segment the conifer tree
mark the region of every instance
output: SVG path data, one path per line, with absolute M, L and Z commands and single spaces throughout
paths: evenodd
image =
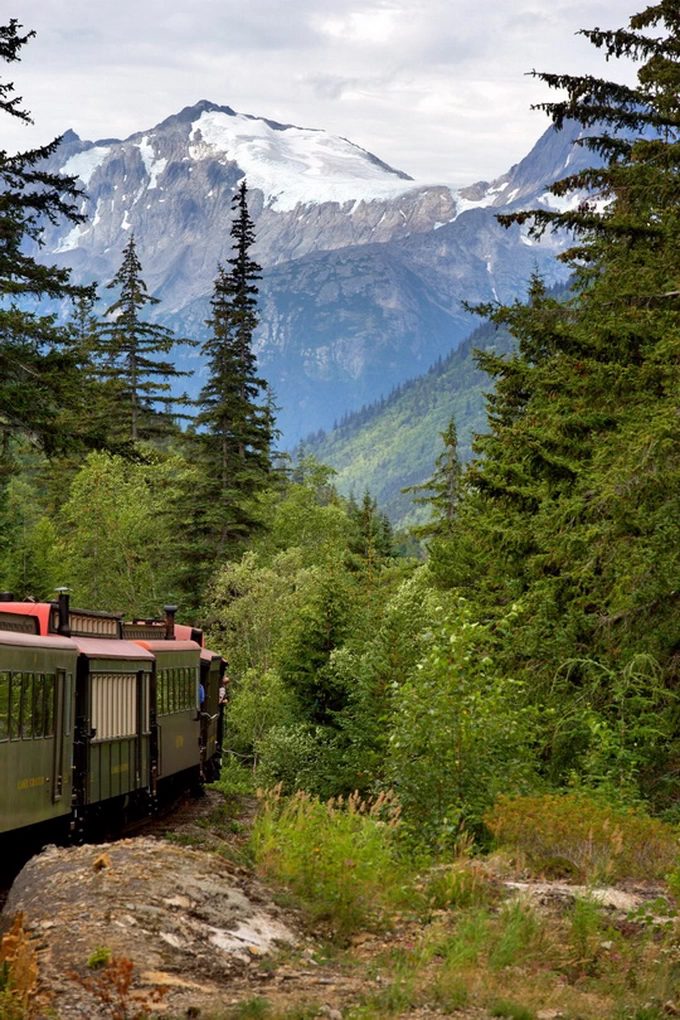
M 0 149 L 0 442 L 3 460 L 9 468 L 11 460 L 10 449 L 12 437 L 26 436 L 50 454 L 74 444 L 79 437 L 73 434 L 73 422 L 62 413 L 78 390 L 78 362 L 69 346 L 69 332 L 57 326 L 54 316 L 36 314 L 21 309 L 18 303 L 25 299 L 59 299 L 84 293 L 84 289 L 70 284 L 68 269 L 39 264 L 28 250 L 30 244 L 41 244 L 41 227 L 45 220 L 55 223 L 63 218 L 75 224 L 83 221 L 76 204 L 80 195 L 76 178 L 52 173 L 43 168 L 43 161 L 55 152 L 62 139 L 58 138 L 49 144 L 12 155 Z M 18 61 L 21 49 L 35 33 L 21 34 L 21 24 L 14 19 L 0 26 L 0 59 L 10 63 Z M 22 106 L 11 82 L 0 82 L 0 110 L 26 123 L 31 123 L 31 116 Z
M 155 406 L 160 403 L 166 410 L 173 406 L 189 404 L 188 398 L 170 395 L 171 385 L 167 380 L 192 374 L 177 369 L 172 361 L 159 359 L 158 355 L 169 355 L 179 342 L 168 328 L 141 318 L 145 309 L 159 304 L 159 300 L 149 294 L 142 276 L 142 267 L 137 254 L 134 236 L 132 233 L 123 253 L 123 262 L 107 289 L 120 288 L 119 298 L 104 313 L 112 320 L 98 329 L 97 356 L 99 376 L 109 384 L 111 414 L 120 431 L 134 442 L 159 430 L 159 421 L 154 419 Z M 182 344 L 194 345 L 194 341 L 183 339 Z
M 199 396 L 195 438 L 201 465 L 210 479 L 212 489 L 204 515 L 205 525 L 216 550 L 223 551 L 233 542 L 242 539 L 260 525 L 250 501 L 255 494 L 268 484 L 271 471 L 271 447 L 274 435 L 273 408 L 264 380 L 258 376 L 252 336 L 258 323 L 257 300 L 260 266 L 251 258 L 250 250 L 255 241 L 254 226 L 248 211 L 246 182 L 243 181 L 232 202 L 235 213 L 231 232 L 233 253 L 227 267 L 219 264 L 211 304 L 211 317 L 207 322 L 211 334 L 201 350 L 207 359 L 209 377 Z
M 444 444 L 444 450 L 436 457 L 435 470 L 431 478 L 419 485 L 411 486 L 401 490 L 406 493 L 428 493 L 428 495 L 419 495 L 414 497 L 414 503 L 429 507 L 431 519 L 427 523 L 411 528 L 412 533 L 419 538 L 445 537 L 451 535 L 453 529 L 457 506 L 461 496 L 461 483 L 462 469 L 458 451 L 458 442 L 455 421 L 452 417 L 444 431 L 440 435 Z
M 544 105 L 556 128 L 573 119 L 585 129 L 580 142 L 604 158 L 604 165 L 571 176 L 548 189 L 558 198 L 576 192 L 581 200 L 562 213 L 543 208 L 500 218 L 505 224 L 528 222 L 535 237 L 547 229 L 569 229 L 575 241 L 561 257 L 574 271 L 573 297 L 562 303 L 549 298 L 539 280 L 532 281 L 529 306 L 488 306 L 483 310 L 520 340 L 516 353 L 507 360 L 486 354 L 479 360 L 496 381 L 489 405 L 491 431 L 477 442 L 478 460 L 468 473 L 469 493 L 461 509 L 462 523 L 447 566 L 449 583 L 458 583 L 457 561 L 476 563 L 478 592 L 505 600 L 521 598 L 530 609 L 531 624 L 519 629 L 520 653 L 537 662 L 558 664 L 571 656 L 600 653 L 615 658 L 646 650 L 666 662 L 677 642 L 677 593 L 680 589 L 680 514 L 676 497 L 680 483 L 680 433 L 677 410 L 680 385 L 680 202 L 680 9 L 675 1 L 663 0 L 631 18 L 629 26 L 616 31 L 590 30 L 582 33 L 610 58 L 631 57 L 641 63 L 635 88 L 590 77 L 538 74 L 547 85 L 566 91 L 566 99 Z

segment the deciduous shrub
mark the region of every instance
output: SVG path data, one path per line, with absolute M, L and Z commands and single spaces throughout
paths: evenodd
M 77 972 L 72 972 L 70 976 L 92 996 L 102 1014 L 114 1020 L 142 1020 L 151 1016 L 162 1001 L 166 993 L 164 989 L 159 987 L 148 990 L 135 991 L 133 985 L 134 963 L 125 957 L 114 957 L 109 954 L 108 958 L 101 968 L 97 966 L 95 975 L 84 977 Z M 92 966 L 89 957 L 88 967 Z
M 427 652 L 406 681 L 394 691 L 395 713 L 386 765 L 387 779 L 402 803 L 405 823 L 415 842 L 450 849 L 464 825 L 477 826 L 501 790 L 525 788 L 533 774 L 533 713 L 526 703 L 523 684 L 500 675 L 488 651 L 493 649 L 493 638 L 488 627 L 479 625 L 469 604 L 461 598 L 451 607 L 441 609 L 441 623 L 432 627 Z
M 399 823 L 399 806 L 392 794 L 382 794 L 375 800 L 365 801 L 355 794 L 346 799 L 338 798 L 323 802 L 301 791 L 288 800 L 277 789 L 261 795 L 261 807 L 254 824 L 252 840 L 255 860 L 261 873 L 289 888 L 316 920 L 329 920 L 341 936 L 369 922 L 393 903 L 400 893 L 404 870 L 397 859 L 395 834 Z
M 38 970 L 36 954 L 25 926 L 25 916 L 21 912 L 15 917 L 10 929 L 0 940 L 0 1017 L 4 1020 L 24 1020 L 29 1016 L 30 1006 L 36 991 L 38 979 Z
M 675 827 L 649 817 L 639 810 L 612 807 L 597 799 L 581 794 L 499 797 L 492 811 L 485 816 L 485 822 L 501 846 L 524 853 L 532 866 L 539 870 L 563 866 L 565 870 L 575 871 L 581 879 L 662 878 L 672 867 L 678 853 L 678 833 Z

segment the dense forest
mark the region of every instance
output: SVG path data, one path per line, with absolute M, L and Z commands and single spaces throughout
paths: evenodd
M 581 196 L 563 212 L 536 210 L 508 217 L 538 237 L 546 230 L 570 231 L 574 243 L 562 256 L 574 276 L 570 292 L 551 295 L 538 277 L 531 281 L 526 303 L 478 308 L 506 340 L 477 353 L 477 372 L 484 372 L 487 417 L 462 468 L 455 423 L 466 396 L 457 394 L 441 427 L 442 449 L 429 482 L 411 494 L 430 515 L 418 533 L 427 555 L 411 557 L 369 491 L 359 500 L 338 495 L 331 470 L 309 455 L 293 461 L 276 453 L 275 401 L 259 376 L 250 343 L 257 320 L 257 267 L 245 181 L 235 195 L 231 257 L 216 269 L 209 338 L 202 348 L 209 374 L 196 406 L 171 395 L 173 335 L 148 319 L 149 296 L 132 236 L 110 287 L 115 300 L 98 316 L 95 290 L 75 287 L 64 271 L 44 267 L 25 253 L 44 217 L 77 220 L 77 181 L 41 172 L 46 149 L 0 157 L 2 188 L 0 254 L 0 417 L 2 444 L 0 507 L 0 585 L 20 597 L 49 598 L 56 585 L 68 584 L 76 604 L 141 616 L 157 614 L 163 601 L 178 601 L 182 617 L 200 622 L 229 661 L 228 774 L 325 797 L 392 790 L 401 805 L 403 831 L 414 846 L 441 849 L 465 831 L 486 840 L 485 819 L 500 794 L 578 792 L 677 821 L 679 540 L 678 455 L 680 12 L 667 0 L 634 17 L 626 30 L 585 33 L 606 55 L 639 61 L 637 86 L 546 73 L 539 76 L 566 97 L 544 105 L 556 128 L 571 119 L 599 132 L 580 141 L 606 158 L 604 167 L 569 177 L 549 188 L 554 197 Z M 14 20 L 0 31 L 1 56 L 11 63 L 29 38 Z M 30 310 L 26 299 L 60 298 L 73 309 L 65 322 Z M 0 91 L 4 114 L 28 119 L 8 83 Z

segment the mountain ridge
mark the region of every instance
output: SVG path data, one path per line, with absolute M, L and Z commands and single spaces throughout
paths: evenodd
M 133 229 L 149 292 L 162 299 L 156 317 L 182 335 L 203 339 L 216 265 L 230 256 L 231 197 L 245 175 L 257 238 L 254 255 L 263 268 L 260 296 L 261 323 L 254 339 L 262 375 L 270 381 L 282 408 L 280 423 L 288 446 L 318 427 L 329 428 L 334 418 L 423 370 L 468 335 L 471 323 L 460 302 L 509 301 L 522 295 L 530 275 L 537 268 L 551 285 L 563 279 L 564 271 L 553 257 L 564 241 L 550 236 L 537 245 L 522 228 L 500 228 L 494 214 L 532 202 L 546 202 L 545 187 L 560 175 L 584 162 L 571 124 L 560 134 L 549 128 L 528 155 L 499 178 L 458 189 L 451 184 L 416 181 L 355 144 L 319 129 L 297 128 L 203 100 L 126 139 L 86 141 L 67 131 L 49 167 L 78 175 L 86 188 L 81 207 L 88 221 L 69 230 L 47 224 L 43 252 L 48 260 L 71 268 L 76 281 L 108 283 L 118 269 L 121 252 Z M 200 389 L 203 367 L 199 356 L 182 349 L 179 368 L 197 370 L 189 392 Z

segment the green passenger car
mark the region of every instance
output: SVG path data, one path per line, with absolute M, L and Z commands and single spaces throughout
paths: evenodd
M 48 637 L 0 630 L 0 833 L 51 820 L 69 817 L 71 812 L 76 670 L 79 649 L 73 641 L 59 637 Z
M 201 763 L 205 778 L 211 780 L 217 778 L 220 769 L 222 747 L 223 707 L 220 703 L 219 693 L 224 671 L 224 661 L 221 655 L 201 648 L 201 681 L 205 694 L 205 701 L 202 707 L 200 727 L 201 731 Z
M 77 689 L 78 742 L 76 746 L 76 779 L 83 807 L 114 798 L 124 797 L 149 788 L 151 783 L 150 734 L 150 693 L 154 660 L 152 654 L 138 645 L 128 641 L 75 637 L 80 654 Z
M 142 640 L 135 643 L 155 658 L 155 711 L 157 731 L 157 778 L 162 780 L 188 769 L 194 769 L 199 774 L 199 745 L 200 727 L 198 694 L 199 690 L 200 646 L 191 640 Z

